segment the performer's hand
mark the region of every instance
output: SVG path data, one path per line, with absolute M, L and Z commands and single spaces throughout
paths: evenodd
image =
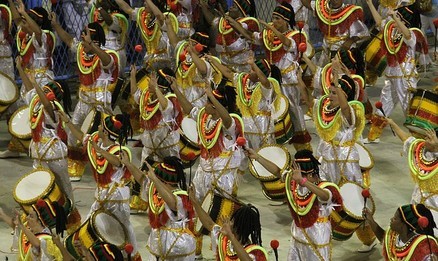
M 272 29 L 272 26 L 263 20 L 262 19 L 258 19 L 259 23 L 263 25 L 266 29 Z
M 85 27 L 85 32 L 83 32 L 81 36 L 85 43 L 91 46 L 92 45 L 92 41 L 90 32 L 88 26 Z
M 155 178 L 156 176 L 154 170 L 154 169 L 146 160 L 145 163 L 147 167 L 147 175 L 152 178 Z
M 437 152 L 438 150 L 438 139 L 436 135 L 436 133 L 434 129 L 426 129 L 426 138 L 425 136 L 426 145 L 428 145 L 428 150 L 430 150 L 434 152 Z
M 137 73 L 137 69 L 135 64 L 132 64 L 130 68 L 130 76 L 133 77 L 133 76 L 135 77 Z
M 244 148 L 244 153 L 247 157 L 251 159 L 258 160 L 259 155 L 252 149 L 250 148 L 246 148 L 245 150 Z
M 170 83 L 170 87 L 174 92 L 177 87 L 176 82 L 176 78 L 172 76 L 167 76 L 169 75 L 165 76 L 166 80 Z
M 249 55 L 247 64 L 249 65 L 253 65 L 255 62 L 255 60 L 254 55 Z
M 17 6 L 17 8 L 16 6 L 18 12 L 21 14 L 27 13 L 26 12 L 26 11 L 24 3 L 23 4 L 22 0 L 17 0 L 16 2 Z
M 50 21 L 52 26 L 56 25 L 57 23 L 58 25 L 56 13 L 55 12 L 51 12 L 48 14 L 48 18 Z
M 303 178 L 302 176 L 301 169 L 298 163 L 295 162 L 297 161 L 293 161 L 292 166 L 292 179 L 300 184 Z
M 189 186 L 188 191 L 188 195 L 189 199 L 193 202 L 197 202 L 196 196 L 196 192 L 195 185 L 193 183 Z
M 64 247 L 64 246 L 62 242 L 61 243 L 61 239 L 59 235 L 60 234 L 52 233 L 51 232 L 52 240 L 59 249 L 65 248 Z
M 368 208 L 363 208 L 362 215 L 363 213 L 363 217 L 367 220 L 366 221 L 370 222 L 374 222 L 374 220 L 373 216 L 371 212 Z
M 17 69 L 22 69 L 22 57 L 19 55 L 18 55 L 15 60 L 15 62 Z
M 228 237 L 231 237 L 229 236 L 233 235 L 232 228 L 231 230 L 230 220 L 226 220 L 225 222 L 224 220 L 222 227 L 220 231 L 221 231 L 221 233 Z
M 130 158 L 127 152 L 126 151 L 122 151 L 122 153 L 120 155 L 120 162 L 124 165 L 126 165 L 130 163 L 130 161 L 131 163 Z

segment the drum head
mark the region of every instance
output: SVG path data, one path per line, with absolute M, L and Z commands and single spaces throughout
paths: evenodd
M 373 156 L 371 154 L 363 145 L 356 143 L 355 142 L 355 147 L 358 151 L 359 155 L 359 164 L 362 169 L 366 169 L 367 170 L 373 168 L 374 164 Z
M 207 193 L 202 202 L 202 209 L 209 214 L 213 199 L 213 192 L 209 191 L 211 192 Z M 196 232 L 200 232 L 202 228 L 202 222 L 197 218 L 195 226 L 195 230 Z
M 343 203 L 345 212 L 350 216 L 355 218 L 359 220 L 364 220 L 362 213 L 364 205 L 364 199 L 362 193 L 363 188 L 357 184 L 349 182 L 343 184 L 340 188 L 340 193 L 343 199 Z M 367 199 L 366 207 L 374 214 L 375 208 L 373 199 L 371 197 Z
M 89 134 L 89 133 L 91 130 L 94 123 L 95 115 L 96 117 L 96 112 L 94 109 L 90 111 L 84 120 L 81 126 L 81 131 L 85 134 Z
M 289 104 L 287 99 L 288 98 L 283 95 L 278 95 L 275 102 L 274 101 L 275 107 L 272 117 L 273 115 L 274 120 L 277 121 L 280 119 L 284 118 L 284 116 L 283 116 L 288 110 L 288 106 Z
M 21 178 L 16 185 L 13 192 L 15 201 L 20 204 L 28 204 L 36 202 L 40 198 L 47 194 L 52 189 L 55 179 L 54 175 L 50 172 L 46 170 L 35 170 Z
M 125 229 L 122 224 L 115 216 L 110 213 L 102 211 L 98 211 L 93 214 L 92 219 L 92 225 L 96 233 L 103 242 L 107 242 L 115 245 L 120 248 L 122 248 L 126 242 L 127 236 Z
M 186 117 L 183 118 L 181 125 L 181 129 L 183 133 L 183 135 L 187 137 L 192 143 L 197 144 L 198 144 L 198 133 L 197 128 L 196 121 L 186 116 Z
M 21 139 L 31 139 L 32 134 L 31 133 L 30 120 L 30 116 L 29 107 L 25 106 L 20 108 L 16 111 L 14 113 L 11 117 L 8 124 L 9 132 L 15 137 Z
M 14 102 L 18 99 L 19 93 L 18 88 L 15 83 L 10 77 L 5 74 L 1 72 L 0 73 L 0 104 L 4 105 L 8 105 L 13 103 Z
M 271 161 L 279 167 L 282 171 L 287 168 L 290 161 L 290 157 L 289 153 L 286 148 L 278 145 L 266 145 L 258 150 L 258 154 Z M 274 180 L 278 178 L 263 167 L 258 161 L 252 160 L 252 164 L 250 164 L 250 172 L 257 178 L 263 180 Z

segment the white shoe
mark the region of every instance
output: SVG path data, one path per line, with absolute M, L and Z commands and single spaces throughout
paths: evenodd
M 380 143 L 380 139 L 378 138 L 372 141 L 368 140 L 368 138 L 366 138 L 362 140 L 362 143 L 365 144 L 376 144 Z
M 70 181 L 73 182 L 77 182 L 81 181 L 81 177 L 69 177 Z
M 20 153 L 15 151 L 5 150 L 6 151 L 1 151 L 0 154 L 0 159 L 12 158 L 16 158 L 21 157 Z
M 363 244 L 357 251 L 357 252 L 362 253 L 367 253 L 373 250 L 377 243 L 375 240 L 374 240 L 372 244 L 368 246 L 369 245 L 365 245 Z

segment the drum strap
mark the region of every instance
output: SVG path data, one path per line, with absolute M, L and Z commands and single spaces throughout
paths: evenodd
M 55 143 L 57 139 L 58 138 L 54 137 L 50 139 L 50 141 L 43 145 L 43 148 L 45 148 L 44 153 L 43 151 L 42 155 L 39 153 L 38 148 L 36 148 L 37 158 L 39 162 L 44 161 L 44 158 L 49 150 Z M 60 158 L 60 159 L 65 158 L 66 155 L 63 155 L 65 156 Z M 30 145 L 29 150 L 31 150 L 32 145 L 31 147 Z
M 346 157 L 346 160 L 341 163 L 337 155 L 336 147 L 332 139 L 331 144 L 333 148 L 336 161 L 338 166 L 339 166 L 340 170 L 340 174 L 341 180 L 340 182 L 342 182 L 342 180 L 348 180 L 348 179 L 344 174 L 345 167 L 348 161 L 348 159 L 352 150 L 352 147 L 354 146 L 349 146 L 348 153 Z
M 318 250 L 318 246 L 311 240 L 305 229 L 306 228 L 299 228 L 302 230 L 303 234 L 308 242 L 309 245 L 312 249 L 316 255 L 321 261 L 325 261 L 325 260 L 321 254 Z M 331 251 L 330 254 L 330 258 L 328 259 L 331 259 Z M 299 220 L 300 222 L 300 218 L 298 216 Z M 331 237 L 330 240 L 331 242 Z

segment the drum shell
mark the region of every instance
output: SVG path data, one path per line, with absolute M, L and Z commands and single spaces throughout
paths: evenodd
M 378 76 L 382 76 L 382 75 L 385 70 L 387 66 L 387 61 L 386 56 L 384 52 L 381 47 L 381 43 L 383 39 L 383 33 L 380 32 L 375 28 L 371 30 L 372 39 L 368 41 L 361 46 L 365 49 L 365 60 L 367 64 L 367 68 L 372 70 L 376 72 Z
M 284 201 L 286 198 L 285 183 L 280 180 L 281 179 L 278 179 L 274 181 L 260 181 L 260 182 L 262 186 L 263 194 L 267 199 L 275 201 Z
M 20 205 L 23 210 L 27 213 L 31 210 L 31 206 L 36 203 L 38 199 L 48 199 L 53 202 L 55 201 L 62 206 L 67 210 L 71 210 L 69 206 L 70 202 L 55 182 L 55 176 L 50 170 L 46 169 L 36 169 L 22 176 L 15 186 L 13 193 L 14 200 Z M 40 195 L 28 200 L 24 200 L 20 198 L 20 195 L 18 195 L 17 186 L 25 179 L 31 175 L 37 175 L 37 171 L 43 171 L 49 173 L 51 179 L 48 186 L 46 188 L 42 188 Z
M 330 219 L 332 227 L 332 236 L 335 240 L 342 241 L 348 240 L 359 227 L 365 222 L 365 218 L 356 214 L 352 213 L 345 205 L 345 201 L 351 199 L 355 199 L 354 195 L 343 195 L 344 191 L 342 187 L 347 184 L 350 184 L 355 190 L 351 193 L 359 193 L 361 198 L 361 193 L 363 189 L 361 185 L 351 182 L 346 182 L 340 186 L 341 195 L 344 201 L 343 208 L 339 211 L 332 211 L 330 215 Z M 372 214 L 374 214 L 375 208 L 375 204 L 373 198 L 370 196 L 367 200 L 367 208 L 369 208 Z M 363 201 L 354 202 L 363 208 L 364 203 Z
M 229 199 L 222 196 L 218 194 L 214 194 L 211 198 L 210 205 L 208 210 L 204 209 L 208 212 L 213 221 L 220 226 L 222 226 L 224 221 L 230 219 L 234 212 L 238 210 L 242 206 L 235 201 Z M 202 226 L 196 225 L 195 228 L 195 233 L 199 235 L 207 235 L 210 233 L 207 229 Z M 196 223 L 201 221 L 196 218 Z M 207 196 L 204 200 L 208 199 Z
M 438 94 L 427 90 L 418 89 L 415 93 L 410 101 L 409 106 L 407 117 L 404 126 L 412 131 L 416 132 L 420 134 L 425 135 L 425 129 L 430 128 L 434 129 L 438 128 Z
M 119 222 L 121 227 L 123 227 L 122 223 L 112 214 L 106 211 L 102 210 L 97 210 L 83 223 L 81 225 L 78 229 L 67 237 L 64 242 L 64 246 L 71 255 L 76 258 L 81 258 L 80 252 L 78 250 L 74 245 L 75 240 L 80 240 L 83 246 L 88 249 L 97 242 L 108 243 L 112 243 L 99 234 L 99 232 L 94 221 L 95 217 L 100 213 L 104 213 L 110 216 Z M 124 245 L 118 245 L 117 247 L 122 250 L 127 242 L 127 234 L 124 228 Z
M 290 107 L 289 101 L 287 97 L 283 95 L 279 95 L 274 103 L 275 105 L 276 111 L 283 109 L 283 110 L 279 116 L 275 119 L 274 124 L 274 128 L 275 136 L 277 144 L 283 144 L 289 141 L 293 136 L 293 127 L 289 110 L 289 105 Z M 279 108 L 280 104 L 284 104 L 285 108 Z M 283 100 L 283 103 L 282 103 L 278 101 Z

